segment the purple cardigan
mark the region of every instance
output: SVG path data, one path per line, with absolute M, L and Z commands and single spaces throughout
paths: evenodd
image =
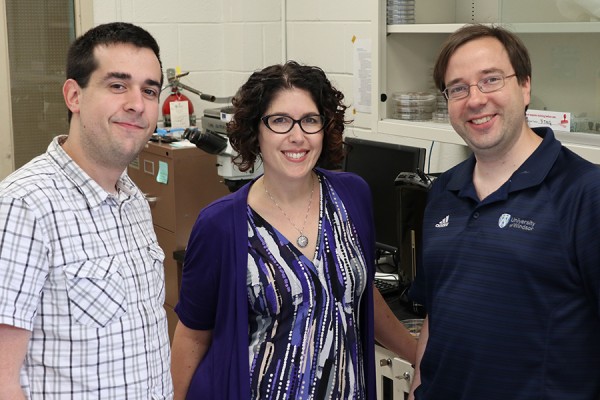
M 212 344 L 194 374 L 186 399 L 196 400 L 205 399 L 244 400 L 249 398 L 248 304 L 246 282 L 248 257 L 247 250 L 247 199 L 250 183 L 235 192 L 217 200 L 202 210 L 192 230 L 186 252 L 179 302 L 175 309 L 182 323 L 191 329 L 204 330 L 213 330 Z M 375 400 L 375 386 L 373 304 L 372 281 L 374 275 L 375 243 L 370 190 L 364 180 L 353 174 L 318 169 L 329 181 L 342 200 L 357 230 L 362 247 L 366 252 L 368 279 L 360 310 L 360 325 L 365 361 L 365 380 L 369 399 Z

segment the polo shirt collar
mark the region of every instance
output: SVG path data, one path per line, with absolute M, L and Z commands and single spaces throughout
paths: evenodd
M 556 139 L 552 130 L 546 127 L 533 128 L 534 132 L 543 139 L 542 142 L 530 156 L 513 174 L 509 181 L 509 186 L 503 185 L 506 194 L 538 185 L 545 179 L 560 153 L 561 143 Z M 449 190 L 458 192 L 459 196 L 463 196 L 476 198 L 472 180 L 473 172 L 476 160 L 473 154 L 466 161 L 456 167 L 456 170 L 447 186 Z

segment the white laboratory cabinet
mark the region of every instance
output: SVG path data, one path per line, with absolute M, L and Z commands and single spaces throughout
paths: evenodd
M 376 381 L 377 400 L 403 400 L 407 399 L 414 372 L 413 368 L 409 362 L 398 357 L 394 353 L 379 345 L 375 345 Z
M 572 118 L 587 121 L 576 126 L 574 132 L 557 132 L 556 136 L 563 144 L 590 161 L 600 165 L 600 53 L 597 48 L 600 41 L 600 16 L 574 11 L 579 9 L 565 3 L 582 3 L 578 0 L 478 0 L 474 1 L 454 0 L 419 0 L 415 2 L 415 23 L 388 25 L 386 17 L 386 0 L 377 0 L 372 19 L 372 131 L 409 145 L 421 140 L 426 148 L 428 143 L 449 147 L 464 146 L 463 142 L 448 123 L 394 119 L 393 96 L 394 92 L 435 91 L 432 79 L 433 66 L 440 47 L 449 34 L 467 23 L 475 22 L 499 24 L 517 33 L 528 47 L 532 61 L 532 97 L 530 109 L 571 113 Z M 445 166 L 440 165 L 438 169 L 443 170 Z

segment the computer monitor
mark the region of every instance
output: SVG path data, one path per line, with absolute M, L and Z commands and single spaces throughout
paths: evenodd
M 396 257 L 401 246 L 398 229 L 399 211 L 398 196 L 395 185 L 395 179 L 400 172 L 411 172 L 424 171 L 426 149 L 422 148 L 351 137 L 346 137 L 344 141 L 346 145 L 346 156 L 344 162 L 344 170 L 355 173 L 363 178 L 369 185 L 372 192 L 376 241 L 378 249 L 390 252 Z

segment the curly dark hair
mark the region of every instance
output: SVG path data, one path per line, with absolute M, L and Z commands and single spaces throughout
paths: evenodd
M 289 61 L 282 65 L 273 65 L 253 73 L 248 80 L 238 91 L 232 101 L 234 111 L 232 121 L 227 125 L 230 143 L 239 154 L 233 159 L 234 164 L 242 171 L 246 171 L 252 168 L 260 152 L 258 137 L 260 120 L 276 95 L 279 91 L 295 88 L 305 90 L 310 94 L 317 107 L 320 114 L 324 115 L 326 124 L 323 133 L 323 149 L 317 164 L 324 167 L 339 165 L 344 158 L 343 141 L 343 133 L 345 124 L 350 122 L 344 120 L 345 111 L 347 107 L 342 101 L 344 97 L 343 93 L 335 88 L 327 78 L 323 70 L 318 67 L 302 65 L 294 61 Z

